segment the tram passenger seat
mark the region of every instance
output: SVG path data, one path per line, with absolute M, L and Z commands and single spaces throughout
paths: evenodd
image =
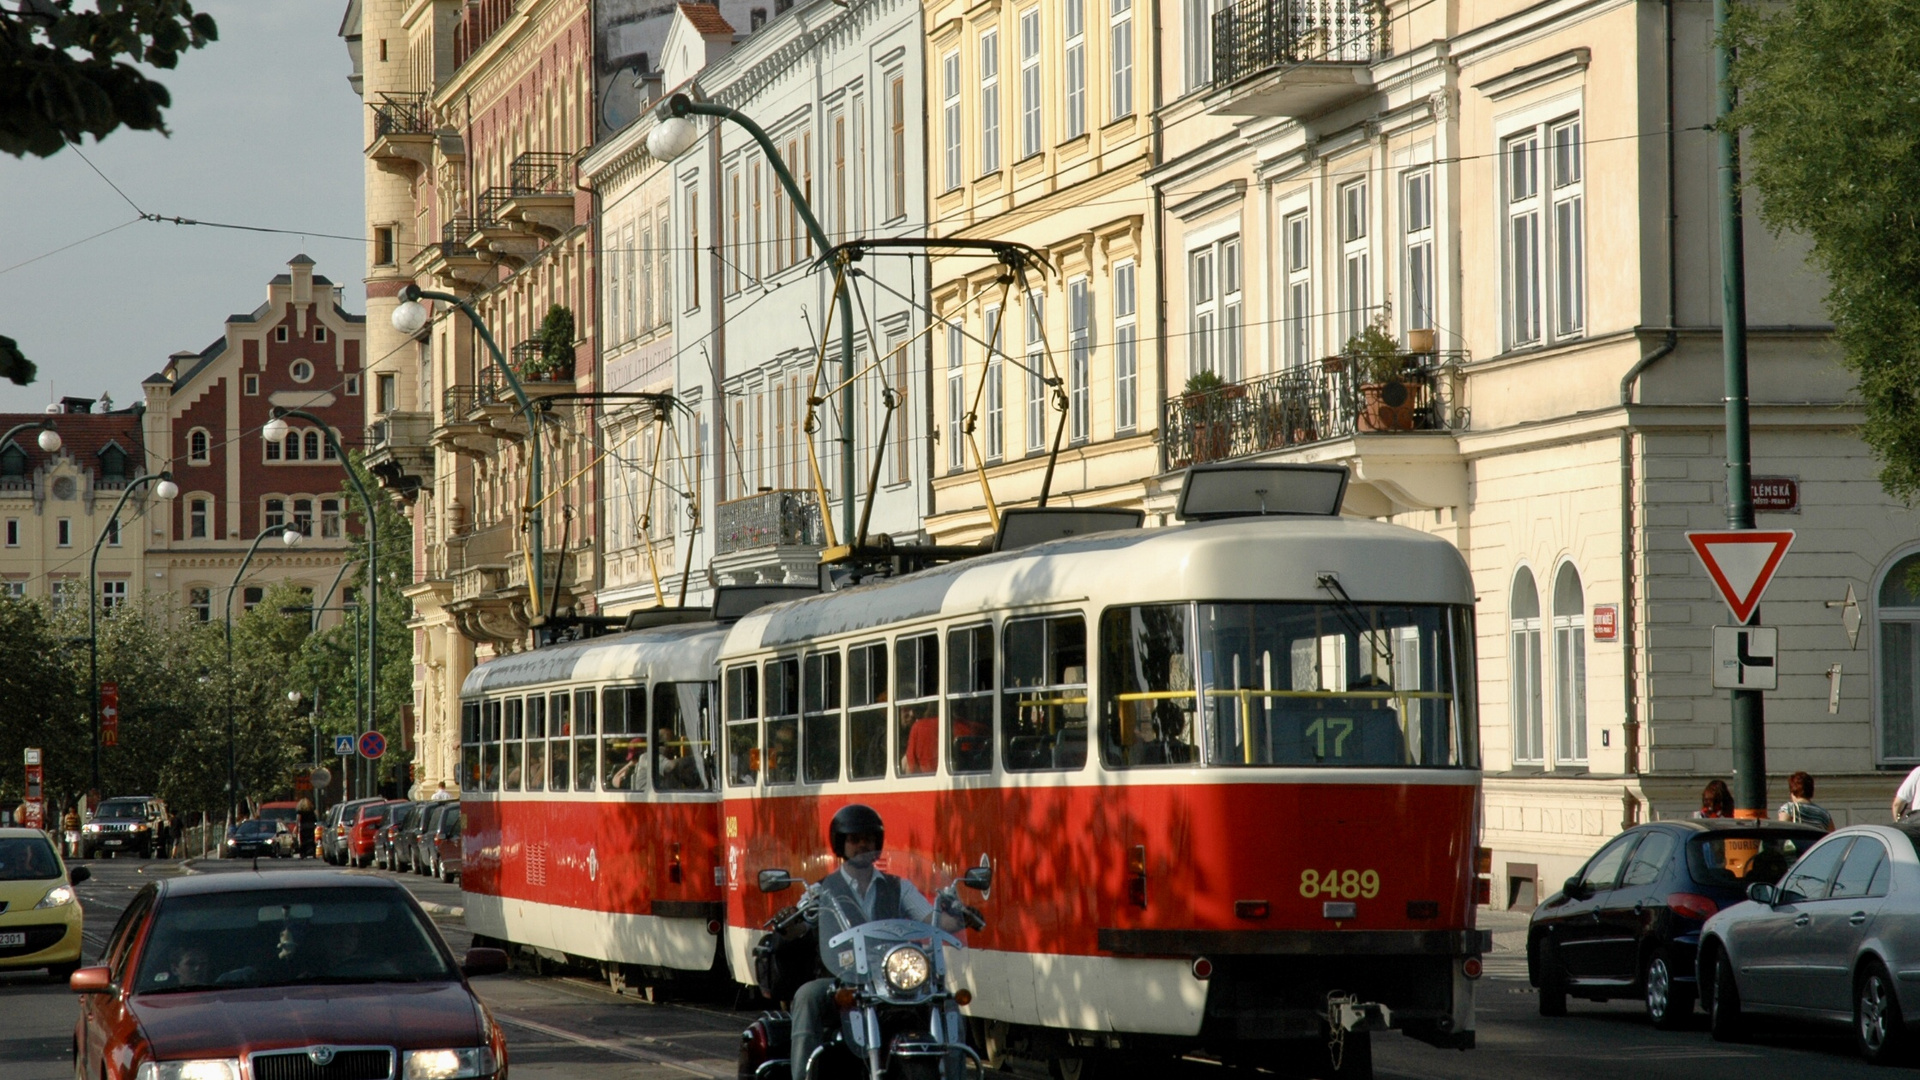
M 1087 751 L 1087 729 L 1085 723 L 1063 727 L 1055 736 L 1053 748 L 1053 767 L 1063 769 L 1079 769 L 1085 764 Z

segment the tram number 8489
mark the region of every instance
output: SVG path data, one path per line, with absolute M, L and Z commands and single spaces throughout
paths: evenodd
M 1329 870 L 1323 875 L 1312 868 L 1302 870 L 1299 891 L 1302 897 L 1372 898 L 1378 895 L 1381 877 L 1376 870 Z

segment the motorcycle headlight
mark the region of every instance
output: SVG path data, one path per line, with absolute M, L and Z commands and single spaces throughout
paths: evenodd
M 926 982 L 930 973 L 930 962 L 926 953 L 914 946 L 900 946 L 887 954 L 883 962 L 883 967 L 888 984 L 897 991 L 915 991 Z
M 35 906 L 35 910 L 59 907 L 72 903 L 74 899 L 74 892 L 70 885 L 60 884 L 50 889 Z
M 142 1063 L 136 1075 L 136 1080 L 239 1080 L 240 1074 L 239 1062 L 234 1059 L 202 1059 L 192 1060 Z
M 404 1053 L 403 1080 L 453 1080 L 491 1076 L 495 1070 L 492 1048 L 478 1048 L 414 1050 Z

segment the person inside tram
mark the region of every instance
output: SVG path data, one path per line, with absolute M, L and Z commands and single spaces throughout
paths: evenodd
M 965 928 L 962 915 L 946 910 L 949 897 L 943 894 L 939 910 L 910 881 L 878 870 L 876 864 L 884 848 L 885 828 L 881 816 L 869 806 L 855 803 L 842 807 L 829 822 L 829 841 L 834 855 L 842 861 L 841 868 L 818 883 L 823 902 L 861 923 L 899 918 L 931 923 L 953 934 Z M 796 992 L 793 1002 L 791 1075 L 804 1077 L 811 1054 L 839 1020 L 832 1000 L 837 981 L 831 977 L 809 981 Z M 822 925 L 821 934 L 831 932 Z
M 670 728 L 663 727 L 658 730 L 656 743 L 660 757 L 658 772 L 662 790 L 700 790 L 706 787 L 699 762 L 687 740 L 677 736 Z

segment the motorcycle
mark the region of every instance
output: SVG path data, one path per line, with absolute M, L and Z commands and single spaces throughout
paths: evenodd
M 840 910 L 845 903 L 817 885 L 810 885 L 799 901 L 767 922 L 768 934 L 756 948 L 756 972 L 768 996 L 791 998 L 774 988 L 798 988 L 790 969 L 784 977 L 769 970 L 781 964 L 791 969 L 797 945 L 812 937 L 820 969 L 837 983 L 832 998 L 840 1021 L 797 1072 L 789 1059 L 792 1017 L 784 1012 L 766 1012 L 743 1033 L 738 1076 L 744 1080 L 965 1080 L 968 1062 L 983 1072 L 982 1060 L 966 1041 L 966 1026 L 958 1008 L 971 1002 L 970 992 L 948 986 L 945 948 L 966 948 L 962 940 L 932 924 L 907 918 L 861 922 L 859 912 Z M 970 930 L 986 925 L 978 911 L 958 900 L 958 886 L 984 891 L 992 885 L 990 868 L 973 868 L 937 894 L 936 909 L 959 917 Z M 757 883 L 764 893 L 781 892 L 796 883 L 785 870 L 762 870 Z

